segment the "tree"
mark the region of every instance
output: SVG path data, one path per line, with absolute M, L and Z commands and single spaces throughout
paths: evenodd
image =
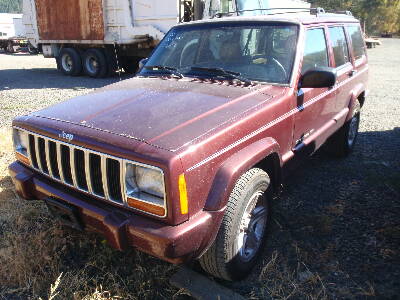
M 357 18 L 366 23 L 366 28 L 368 33 L 383 33 L 381 32 L 395 33 L 400 32 L 400 0 L 311 0 L 312 5 L 315 7 L 322 7 L 328 10 L 350 10 Z
M 22 13 L 22 0 L 0 0 L 0 13 Z

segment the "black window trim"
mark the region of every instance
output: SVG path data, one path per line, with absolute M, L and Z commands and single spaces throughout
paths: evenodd
M 301 54 L 302 62 L 300 66 L 299 65 L 300 74 L 301 72 L 303 67 L 306 44 L 307 33 L 309 30 L 322 29 L 325 39 L 326 51 L 328 63 L 328 67 L 332 67 L 331 61 L 330 46 L 327 33 L 326 30 L 326 25 L 324 24 L 320 24 L 313 26 L 309 26 L 305 27 L 303 40 L 304 40 L 303 46 L 303 50 Z

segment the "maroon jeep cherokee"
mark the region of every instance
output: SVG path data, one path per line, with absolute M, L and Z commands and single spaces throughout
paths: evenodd
M 56 217 L 72 227 L 100 232 L 115 249 L 123 250 L 132 247 L 173 263 L 198 259 L 205 270 L 217 277 L 232 280 L 245 276 L 254 264 L 263 242 L 269 218 L 270 192 L 281 187 L 283 175 L 299 160 L 313 153 L 324 144 L 329 152 L 342 156 L 351 152 L 357 137 L 361 109 L 367 92 L 368 65 L 364 42 L 359 23 L 353 16 L 333 14 L 281 14 L 249 17 L 230 17 L 179 25 L 172 28 L 147 61 L 137 76 L 14 120 L 13 133 L 17 161 L 10 165 L 9 169 L 19 195 L 26 199 L 43 199 Z

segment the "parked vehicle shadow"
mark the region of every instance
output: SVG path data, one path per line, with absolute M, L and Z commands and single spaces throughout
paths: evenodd
M 40 89 L 44 88 L 65 89 L 72 89 L 99 88 L 112 83 L 119 81 L 120 77 L 117 73 L 108 78 L 96 78 L 96 79 L 85 76 L 73 77 L 66 76 L 54 68 L 36 68 L 34 69 L 16 69 L 0 70 L 0 90 L 23 89 Z M 121 80 L 132 77 L 121 72 Z
M 15 51 L 14 53 L 10 53 L 5 51 L 2 49 L 0 49 L 0 54 L 5 54 L 11 56 L 29 56 L 32 54 L 28 53 L 28 49 L 26 48 L 15 48 L 14 47 Z
M 44 88 L 65 89 L 71 89 L 98 88 L 119 81 L 120 79 L 119 75 L 116 72 L 112 77 L 97 79 L 91 78 L 83 75 L 78 77 L 65 76 L 55 68 L 34 68 L 32 69 L 10 69 L 0 70 L 0 90 L 21 89 L 40 89 Z M 121 72 L 121 79 L 125 79 L 133 77 Z
M 273 298 L 284 298 L 292 293 L 294 298 L 305 298 L 305 294 L 312 298 L 318 298 L 317 295 L 327 295 L 330 299 L 334 294 L 339 299 L 357 299 L 375 295 L 387 299 L 394 299 L 400 291 L 395 279 L 400 277 L 400 255 L 398 248 L 400 229 L 398 214 L 400 205 L 400 127 L 393 130 L 378 132 L 361 132 L 358 137 L 358 143 L 353 153 L 345 159 L 332 158 L 320 150 L 287 179 L 283 192 L 274 202 L 273 219 L 263 255 L 263 260 L 248 278 L 242 282 L 230 284 L 233 289 L 243 294 L 262 296 L 269 295 Z

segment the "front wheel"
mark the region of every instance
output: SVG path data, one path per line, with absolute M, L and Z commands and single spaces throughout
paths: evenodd
M 252 168 L 240 177 L 230 195 L 226 211 L 216 238 L 212 245 L 200 259 L 200 264 L 205 271 L 216 277 L 227 280 L 236 280 L 247 276 L 255 264 L 261 251 L 270 217 L 270 204 L 267 195 L 267 190 L 270 183 L 270 179 L 267 173 L 262 170 L 257 168 Z

